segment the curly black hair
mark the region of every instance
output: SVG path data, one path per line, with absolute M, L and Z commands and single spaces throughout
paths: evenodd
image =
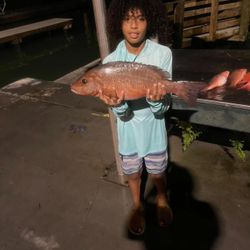
M 148 24 L 147 29 L 146 38 L 150 38 L 158 36 L 159 42 L 163 44 L 167 44 L 169 36 L 168 31 L 168 24 L 167 11 L 165 5 L 159 0 L 112 0 L 109 6 L 107 14 L 107 28 L 109 36 L 114 36 L 112 37 L 120 41 L 123 37 L 121 27 L 122 21 L 128 12 L 129 10 L 133 10 L 138 9 L 143 13 L 146 19 Z

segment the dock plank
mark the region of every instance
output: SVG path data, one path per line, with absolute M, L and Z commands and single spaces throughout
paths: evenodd
M 23 38 L 31 35 L 34 34 L 59 28 L 62 28 L 66 29 L 71 28 L 73 19 L 71 18 L 53 18 L 45 20 L 29 24 L 20 26 L 13 28 L 1 31 L 0 32 L 0 43 L 19 41 Z

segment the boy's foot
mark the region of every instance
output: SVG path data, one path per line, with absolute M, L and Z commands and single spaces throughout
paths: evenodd
M 173 213 L 171 208 L 168 202 L 167 196 L 165 195 L 157 195 L 156 200 L 157 211 L 157 215 L 158 223 L 160 227 L 166 227 L 170 225 L 172 223 L 173 219 Z
M 172 210 L 168 204 L 166 203 L 165 205 L 161 206 L 157 206 L 157 215 L 158 223 L 160 227 L 166 227 L 170 225 L 172 223 L 173 219 L 173 214 Z
M 131 211 L 128 223 L 128 228 L 131 233 L 135 235 L 142 235 L 144 233 L 145 229 L 145 220 L 142 208 L 136 208 L 138 209 L 134 209 Z

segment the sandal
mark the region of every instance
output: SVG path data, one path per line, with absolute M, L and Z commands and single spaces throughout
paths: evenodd
M 145 219 L 144 217 L 142 208 L 137 208 L 139 209 L 133 209 L 130 214 L 128 224 L 128 228 L 131 233 L 138 236 L 143 234 L 145 230 Z
M 163 206 L 157 206 L 157 213 L 158 223 L 160 227 L 167 227 L 172 223 L 173 219 L 173 214 L 172 210 L 168 204 L 167 204 Z

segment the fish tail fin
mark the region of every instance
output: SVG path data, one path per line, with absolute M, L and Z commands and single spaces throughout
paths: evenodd
M 197 98 L 200 92 L 206 85 L 207 84 L 203 82 L 187 81 L 179 81 L 175 82 L 176 86 L 173 88 L 174 90 L 172 93 L 176 95 L 185 101 L 188 105 L 193 106 L 195 105 Z

